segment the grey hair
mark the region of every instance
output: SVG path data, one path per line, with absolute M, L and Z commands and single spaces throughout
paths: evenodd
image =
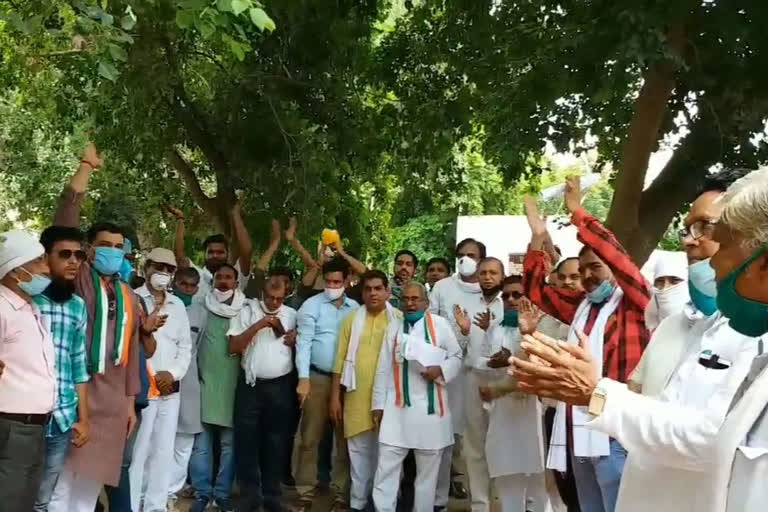
M 727 190 L 722 199 L 723 209 L 721 220 L 729 228 L 743 236 L 742 246 L 748 249 L 754 249 L 768 242 L 768 167 L 761 167 L 734 182 Z
M 424 300 L 428 300 L 428 293 L 426 287 L 421 283 L 417 281 L 411 281 L 403 287 L 403 291 L 410 288 L 414 287 L 419 289 L 422 297 Z

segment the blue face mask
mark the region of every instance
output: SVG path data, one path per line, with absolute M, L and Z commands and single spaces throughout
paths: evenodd
M 688 267 L 689 275 L 689 279 L 688 284 L 691 300 L 696 309 L 708 316 L 714 314 L 717 309 L 716 299 L 717 293 L 717 285 L 715 279 L 715 270 L 709 265 L 710 260 L 706 259 L 695 263 Z
M 590 292 L 586 294 L 588 300 L 593 304 L 600 304 L 606 301 L 613 293 L 615 289 L 615 285 L 607 280 L 603 280 L 599 286 Z
M 32 276 L 31 280 L 27 282 L 18 281 L 18 286 L 23 292 L 32 297 L 41 294 L 51 284 L 51 279 L 43 275 L 37 274 L 32 274 L 22 267 L 23 271 Z
M 124 260 L 124 254 L 122 249 L 109 247 L 97 247 L 94 254 L 93 267 L 101 274 L 107 276 L 113 275 L 119 272 Z
M 415 312 L 406 312 L 404 315 L 406 321 L 410 324 L 414 324 L 420 320 L 424 317 L 424 311 L 417 311 Z
M 501 323 L 502 326 L 516 328 L 519 324 L 519 314 L 518 310 L 505 310 L 503 319 Z

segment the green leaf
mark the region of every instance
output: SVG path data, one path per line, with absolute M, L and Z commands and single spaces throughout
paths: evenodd
M 216 5 L 218 10 L 222 12 L 232 12 L 233 8 L 232 7 L 232 0 L 217 0 L 217 1 Z
M 233 39 L 227 37 L 227 41 L 232 52 L 237 59 L 242 62 L 245 57 L 245 52 L 250 48 L 246 44 L 240 43 Z
M 206 7 L 208 3 L 207 0 L 184 0 L 178 5 L 184 9 L 196 10 L 200 10 Z
M 119 72 L 115 66 L 110 62 L 106 60 L 99 60 L 98 71 L 99 75 L 113 82 L 116 81 L 119 75 Z
M 127 52 L 123 48 L 118 45 L 109 43 L 108 48 L 110 54 L 114 60 L 124 62 L 127 60 Z
M 204 21 L 199 18 L 195 18 L 195 26 L 200 32 L 203 37 L 206 38 L 210 37 L 215 31 L 215 26 L 208 21 Z
M 100 20 L 102 24 L 108 26 L 112 26 L 114 22 L 114 17 L 111 15 L 105 12 L 103 12 L 100 17 Z
M 232 11 L 235 15 L 239 15 L 250 7 L 251 7 L 251 2 L 248 0 L 232 0 L 231 5 Z
M 136 23 L 136 21 L 135 17 L 132 17 L 128 15 L 126 15 L 122 17 L 120 21 L 120 25 L 123 30 L 131 30 L 135 27 Z
M 263 32 L 265 29 L 271 32 L 276 28 L 274 21 L 270 18 L 264 10 L 260 8 L 251 8 L 249 11 L 250 18 L 254 25 L 255 25 Z
M 186 10 L 179 10 L 176 14 L 176 23 L 180 28 L 184 29 L 188 28 L 193 25 L 196 16 L 194 11 Z

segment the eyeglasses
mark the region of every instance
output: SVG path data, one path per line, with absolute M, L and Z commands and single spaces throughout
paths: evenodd
M 159 271 L 164 272 L 171 274 L 175 273 L 177 267 L 167 264 L 155 262 L 151 262 L 152 266 Z
M 709 238 L 714 231 L 715 225 L 719 222 L 716 220 L 699 220 L 686 227 L 684 227 L 678 231 L 678 235 L 681 241 L 690 236 L 693 240 L 697 240 L 705 236 Z
M 80 262 L 87 260 L 87 255 L 85 251 L 81 250 L 62 249 L 57 252 L 58 258 L 65 260 L 69 260 L 73 256 Z
M 506 293 L 506 292 L 502 293 L 502 298 L 503 300 L 507 300 L 511 297 L 517 300 L 518 299 L 522 298 L 525 294 L 523 292 L 515 291 L 510 293 Z

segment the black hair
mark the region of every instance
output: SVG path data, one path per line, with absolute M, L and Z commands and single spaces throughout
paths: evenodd
M 559 273 L 563 265 L 568 262 L 574 260 L 578 262 L 579 257 L 569 257 L 564 259 L 559 263 L 557 265 L 555 268 L 555 272 Z
M 289 268 L 284 266 L 276 266 L 269 271 L 267 275 L 269 277 L 279 276 L 283 276 L 287 277 L 290 282 L 293 282 L 295 278 L 293 271 Z
M 198 284 L 200 280 L 200 275 L 198 271 L 193 267 L 185 267 L 177 269 L 177 270 L 174 276 L 175 281 L 188 278 L 194 280 Z
M 407 255 L 411 257 L 413 261 L 414 265 L 414 269 L 418 267 L 419 261 L 418 257 L 411 251 L 406 249 L 402 249 L 397 252 L 394 258 L 395 263 L 399 257 L 403 255 Z
M 497 263 L 500 267 L 502 275 L 504 274 L 504 263 L 499 259 L 495 257 L 483 257 L 478 264 L 478 266 L 485 263 L 493 262 Z
M 480 254 L 479 255 L 481 259 L 486 258 L 486 246 L 481 242 L 473 238 L 466 238 L 458 243 L 456 247 L 456 256 L 458 257 L 459 251 L 464 247 L 469 244 L 475 244 L 478 246 Z
M 447 259 L 446 258 L 438 257 L 433 257 L 427 261 L 426 267 L 427 269 L 432 265 L 436 263 L 440 263 L 440 264 L 444 265 L 448 272 L 449 274 L 451 271 L 451 266 Z
M 323 264 L 322 269 L 322 275 L 324 276 L 329 273 L 336 272 L 341 272 L 344 278 L 347 278 L 349 274 L 349 265 L 346 260 L 338 256 L 336 256 L 331 259 Z
M 213 234 L 215 235 L 208 236 L 203 242 L 202 246 L 204 251 L 206 251 L 208 246 L 214 243 L 223 244 L 228 251 L 229 247 L 227 238 L 222 234 Z
M 115 224 L 114 223 L 105 221 L 106 222 L 98 222 L 94 224 L 88 229 L 87 234 L 87 239 L 88 243 L 93 243 L 99 233 L 104 232 L 115 234 L 120 234 L 125 238 L 124 230 Z
M 41 233 L 40 242 L 44 247 L 46 253 L 50 253 L 55 243 L 61 241 L 69 241 L 82 243 L 84 239 L 83 233 L 78 229 L 73 227 L 53 225 L 48 227 Z
M 269 275 L 265 281 L 263 289 L 266 290 L 268 289 L 271 290 L 281 289 L 287 292 L 286 286 L 285 282 L 281 279 L 279 279 L 277 274 Z
M 753 169 L 739 168 L 724 168 L 716 173 L 710 173 L 706 176 L 702 185 L 699 190 L 698 195 L 711 191 L 721 192 L 725 192 L 734 182 L 753 171 Z
M 222 268 L 226 268 L 231 269 L 234 273 L 235 280 L 237 280 L 239 276 L 239 273 L 237 269 L 232 265 L 228 263 L 222 263 L 222 264 L 218 266 L 218 267 L 214 273 L 214 275 L 219 272 Z
M 385 289 L 389 284 L 389 280 L 387 276 L 383 271 L 375 269 L 371 269 L 363 273 L 360 277 L 360 282 L 362 287 L 364 287 L 367 281 L 375 279 L 381 279 Z
M 523 279 L 522 275 L 516 274 L 508 276 L 502 281 L 502 286 L 504 286 L 510 284 L 522 284 Z

